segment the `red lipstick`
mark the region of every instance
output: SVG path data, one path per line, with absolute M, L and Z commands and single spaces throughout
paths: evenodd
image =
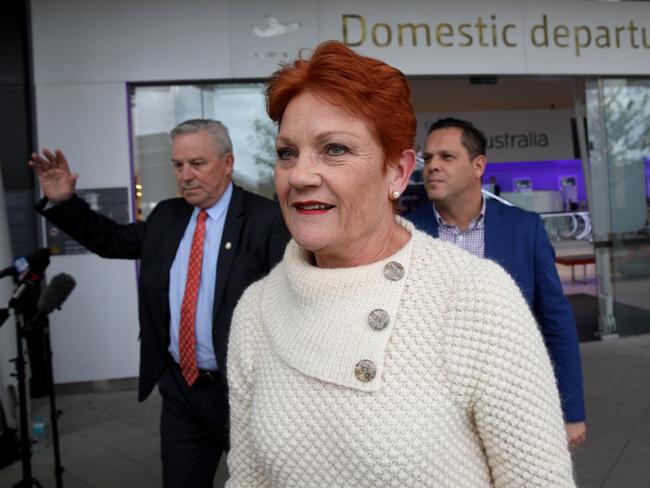
M 318 201 L 299 201 L 292 204 L 299 214 L 306 215 L 321 215 L 326 213 L 335 206 Z

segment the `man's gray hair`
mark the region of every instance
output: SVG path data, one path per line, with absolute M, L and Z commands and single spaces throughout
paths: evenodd
M 170 138 L 172 142 L 178 135 L 191 134 L 203 131 L 207 131 L 212 138 L 216 149 L 222 157 L 228 153 L 232 153 L 232 143 L 226 127 L 219 121 L 208 119 L 191 119 L 180 123 L 170 131 Z

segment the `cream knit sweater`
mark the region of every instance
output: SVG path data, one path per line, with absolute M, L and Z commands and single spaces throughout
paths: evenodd
M 347 488 L 420 487 L 574 487 L 572 471 L 553 372 L 540 334 L 526 304 L 512 279 L 495 263 L 475 257 L 450 244 L 432 239 L 398 218 L 413 236 L 406 246 L 386 260 L 357 268 L 321 269 L 306 262 L 304 251 L 292 240 L 282 261 L 266 278 L 249 287 L 235 310 L 229 346 L 228 372 L 231 414 L 231 450 L 227 459 L 231 476 L 227 488 L 262 487 Z M 373 362 L 377 373 L 369 382 L 358 379 L 354 367 L 361 359 Z M 377 308 L 387 312 L 388 324 L 382 331 L 369 326 L 368 314 Z M 388 262 L 400 262 L 405 272 L 402 279 L 389 280 L 383 271 Z

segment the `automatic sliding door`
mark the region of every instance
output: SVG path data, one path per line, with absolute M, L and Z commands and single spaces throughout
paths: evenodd
M 650 228 L 649 224 L 650 180 L 650 79 L 601 79 L 588 82 L 586 94 L 590 149 L 591 211 L 597 262 L 599 306 L 599 328 L 602 335 L 616 333 L 623 335 L 650 332 Z

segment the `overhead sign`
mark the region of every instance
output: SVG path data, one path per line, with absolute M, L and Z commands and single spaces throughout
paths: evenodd
M 416 113 L 418 124 L 415 145 L 422 150 L 429 128 L 433 122 L 441 118 L 452 117 L 470 121 L 487 136 L 487 157 L 489 162 L 517 162 L 574 159 L 574 151 L 571 126 L 571 119 L 575 114 L 570 110 L 527 110 L 525 111 L 475 112 L 457 113 Z
M 383 0 L 332 0 L 268 2 L 245 2 L 229 0 L 233 72 L 235 76 L 267 76 L 277 68 L 278 62 L 294 60 L 302 48 L 310 49 L 326 39 L 337 39 L 361 53 L 381 59 L 410 75 L 453 74 L 650 74 L 650 4 L 641 2 L 551 1 L 520 0 L 470 1 L 440 1 L 416 0 L 400 3 Z

